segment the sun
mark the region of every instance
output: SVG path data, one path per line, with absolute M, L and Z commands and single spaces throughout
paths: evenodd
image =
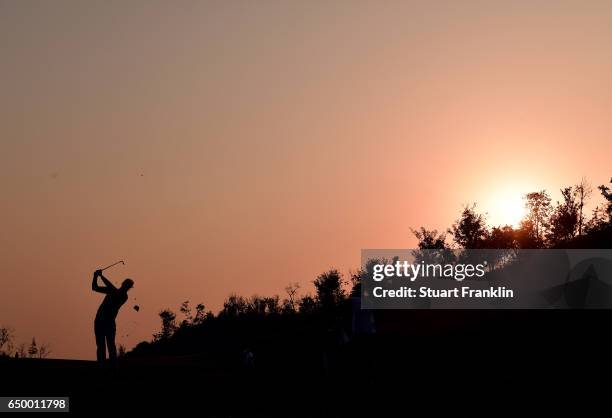
M 521 221 L 526 215 L 525 203 L 523 199 L 523 194 L 509 190 L 507 191 L 500 191 L 492 195 L 487 205 L 486 210 L 488 214 L 488 223 L 493 226 L 498 226 L 509 225 L 514 227 L 518 227 Z

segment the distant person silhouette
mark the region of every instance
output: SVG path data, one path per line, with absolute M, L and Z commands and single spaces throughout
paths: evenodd
M 115 343 L 116 327 L 115 320 L 119 310 L 124 303 L 128 300 L 128 291 L 133 287 L 134 283 L 132 279 L 125 279 L 120 288 L 116 288 L 108 279 L 103 276 L 101 270 L 97 270 L 94 274 L 92 282 L 92 290 L 106 295 L 97 312 L 94 323 L 94 328 L 97 350 L 97 361 L 102 365 L 106 359 L 106 347 L 108 347 L 109 355 L 109 360 L 112 366 L 116 363 L 117 355 L 117 351 Z M 98 285 L 97 277 L 101 278 L 105 286 Z

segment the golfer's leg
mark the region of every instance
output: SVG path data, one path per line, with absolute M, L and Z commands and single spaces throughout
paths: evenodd
M 104 327 L 96 321 L 94 327 L 95 336 L 96 344 L 96 348 L 97 361 L 100 363 L 104 363 L 106 356 L 106 343 L 105 338 Z
M 116 330 L 116 326 L 114 320 L 112 323 L 108 324 L 106 338 L 108 347 L 109 355 L 109 360 L 111 363 L 115 363 L 117 358 L 117 352 L 115 342 Z

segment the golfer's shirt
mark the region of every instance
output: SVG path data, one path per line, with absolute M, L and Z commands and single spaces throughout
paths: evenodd
M 96 316 L 96 320 L 110 320 L 114 321 L 117 315 L 120 308 L 128 299 L 127 291 L 124 291 L 120 289 L 109 289 L 109 293 L 107 293 L 104 299 L 97 312 Z

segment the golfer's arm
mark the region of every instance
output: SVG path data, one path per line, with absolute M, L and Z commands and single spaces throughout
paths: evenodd
M 92 290 L 96 292 L 103 293 L 107 293 L 107 289 L 104 287 L 98 285 L 97 280 L 97 276 L 94 275 L 92 282 Z
M 111 282 L 106 278 L 102 275 L 100 275 L 100 277 L 107 288 L 116 290 L 116 287 L 114 286 L 112 282 Z

